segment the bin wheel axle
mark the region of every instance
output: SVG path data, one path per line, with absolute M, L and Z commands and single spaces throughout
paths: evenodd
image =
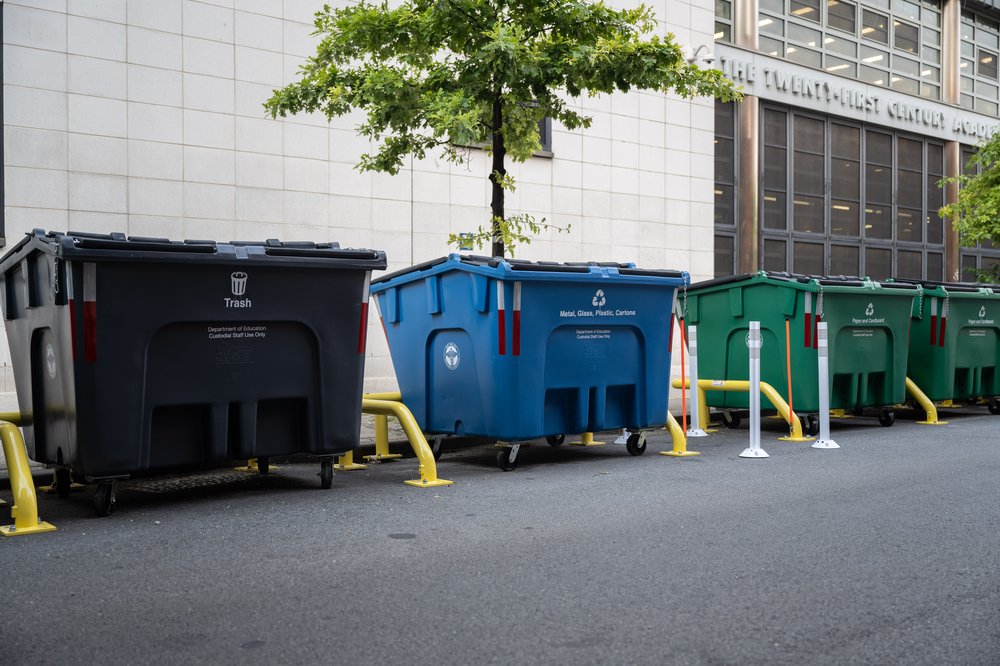
M 989 412 L 994 415 L 1000 415 L 1000 401 L 995 397 L 988 399 L 987 407 Z
M 100 481 L 95 490 L 92 500 L 94 509 L 98 516 L 104 517 L 109 516 L 114 512 L 116 500 L 117 481 Z
M 646 434 L 643 432 L 637 432 L 630 435 L 626 442 L 626 449 L 628 453 L 634 456 L 642 455 L 646 449 Z
M 329 489 L 332 487 L 333 471 L 333 459 L 323 459 L 320 464 L 321 468 L 319 474 L 322 489 Z
M 556 435 L 550 435 L 545 437 L 546 441 L 550 446 L 554 447 L 558 447 L 562 445 L 565 441 L 565 434 L 560 434 Z

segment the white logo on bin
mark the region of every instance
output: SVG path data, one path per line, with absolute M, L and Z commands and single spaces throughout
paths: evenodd
M 986 310 L 985 306 L 981 306 L 979 313 L 979 318 L 984 318 L 986 315 Z
M 865 313 L 866 316 L 872 316 L 874 313 L 874 307 L 872 302 L 870 302 L 867 306 Z
M 239 271 L 231 273 L 231 288 L 233 296 L 241 296 L 245 294 L 248 275 L 244 272 Z
M 592 300 L 592 305 L 596 307 L 603 307 L 606 303 L 606 298 L 603 290 L 598 289 L 595 295 Z
M 47 371 L 51 379 L 56 379 L 57 367 L 56 356 L 53 345 L 49 343 L 46 350 L 46 363 Z
M 446 367 L 450 370 L 455 370 L 459 366 L 460 360 L 460 354 L 457 344 L 453 342 L 449 342 L 444 346 L 443 356 Z

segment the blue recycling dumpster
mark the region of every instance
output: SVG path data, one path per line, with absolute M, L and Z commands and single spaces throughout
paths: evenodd
M 479 436 L 509 442 L 626 427 L 632 430 L 666 423 L 670 364 L 671 318 L 676 289 L 690 284 L 686 271 L 639 269 L 634 264 L 529 262 L 509 259 L 453 254 L 373 280 L 371 287 L 388 340 L 402 397 L 423 430 L 427 433 Z

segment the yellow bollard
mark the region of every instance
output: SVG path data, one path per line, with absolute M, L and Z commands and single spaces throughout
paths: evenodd
M 580 446 L 587 447 L 602 446 L 607 443 L 603 441 L 595 441 L 592 432 L 585 432 L 580 434 L 580 440 L 566 443 L 572 446 Z
M 933 403 L 911 379 L 907 377 L 905 381 L 907 392 L 915 398 L 920 406 L 925 410 L 926 416 L 926 420 L 916 422 L 924 425 L 944 425 L 948 422 L 938 420 L 936 408 Z
M 386 460 L 402 458 L 402 454 L 394 454 L 389 451 L 388 440 L 388 417 L 377 413 L 374 417 L 375 421 L 375 446 L 376 450 L 375 454 L 364 456 L 364 459 L 373 462 L 378 462 Z
M 0 534 L 7 536 L 14 536 L 52 531 L 57 530 L 55 526 L 43 521 L 38 517 L 37 500 L 24 443 L 18 428 L 10 422 L 1 422 L 0 427 L 0 435 L 14 499 L 11 514 L 14 521 L 13 525 L 0 527 Z
M 365 394 L 362 400 L 362 412 L 377 415 L 394 416 L 399 421 L 419 462 L 418 472 L 421 478 L 417 480 L 406 480 L 405 484 L 417 487 L 437 487 L 454 484 L 449 480 L 439 479 L 433 454 L 418 424 L 410 411 L 401 401 L 400 393 Z
M 334 469 L 338 471 L 354 471 L 367 469 L 367 465 L 353 462 L 353 451 L 349 451 L 338 458 L 338 462 L 334 465 Z
M 668 411 L 666 427 L 671 434 L 674 448 L 670 451 L 663 451 L 659 452 L 660 455 L 676 457 L 690 457 L 700 455 L 700 452 L 692 451 L 688 451 L 686 445 L 686 436 L 683 430 L 674 417 Z M 699 386 L 699 393 L 701 392 Z
M 778 438 L 783 441 L 804 442 L 813 441 L 813 438 L 803 436 L 801 425 L 796 415 L 790 411 L 786 402 L 772 386 L 765 382 L 760 382 L 760 391 L 772 404 L 778 412 L 790 426 L 790 435 Z M 748 392 L 750 387 L 749 381 L 739 380 L 721 380 L 699 379 L 698 383 L 699 387 L 705 390 L 740 392 Z M 675 388 L 687 388 L 688 381 L 682 386 L 680 380 L 674 379 L 671 384 Z

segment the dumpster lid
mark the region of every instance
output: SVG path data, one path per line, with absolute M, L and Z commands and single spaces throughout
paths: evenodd
M 387 265 L 384 252 L 374 250 L 343 248 L 336 242 L 281 241 L 276 239 L 261 241 L 233 241 L 228 243 L 192 239 L 177 241 L 156 237 L 130 236 L 120 232 L 101 234 L 74 231 L 62 232 L 46 232 L 41 229 L 34 229 L 5 255 L 0 265 L 0 270 L 7 270 L 9 259 L 25 250 L 27 246 L 58 255 L 67 260 L 124 261 L 130 260 L 163 261 L 181 263 L 187 260 L 221 262 L 225 263 L 249 260 L 283 263 L 282 259 L 292 260 L 298 263 L 304 260 L 339 260 L 336 267 L 381 270 Z
M 951 282 L 927 280 L 921 280 L 901 278 L 893 278 L 890 284 L 894 287 L 901 287 L 907 284 L 912 285 L 919 285 L 931 288 L 941 287 L 947 291 L 959 293 L 974 293 L 978 292 L 982 289 L 988 289 L 996 293 L 1000 293 L 1000 285 L 984 283 L 968 282 Z

